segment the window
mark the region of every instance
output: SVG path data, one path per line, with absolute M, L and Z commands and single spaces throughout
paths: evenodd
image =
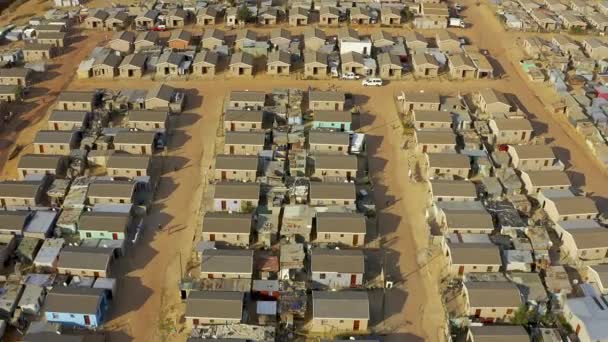
M 321 279 L 326 279 L 326 274 L 322 273 L 319 275 L 320 280 Z
M 52 318 L 55 319 L 59 319 L 59 314 L 57 313 L 52 313 Z
M 331 238 L 331 234 L 327 234 L 327 233 L 324 235 L 325 239 L 330 239 Z
M 339 272 L 337 275 L 337 278 L 341 278 L 342 276 L 341 272 L 340 274 Z
M 92 236 L 92 234 L 88 232 L 85 234 L 87 238 L 91 238 Z
M 344 235 L 345 234 L 340 234 L 340 238 L 341 236 L 343 239 Z
M 496 312 L 496 309 L 492 309 L 492 312 Z

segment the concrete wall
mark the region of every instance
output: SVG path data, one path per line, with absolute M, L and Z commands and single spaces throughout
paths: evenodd
M 89 196 L 88 199 L 90 204 L 105 204 L 132 203 L 132 199 L 130 198 L 115 198 L 101 197 Z
M 225 273 L 221 273 L 207 272 L 201 271 L 200 276 L 201 279 L 207 278 L 208 279 L 223 279 L 221 278 L 230 279 L 250 279 L 252 278 L 252 274 L 248 273 L 231 273 L 227 272 Z
M 56 271 L 60 274 L 75 275 L 85 276 L 96 277 L 100 277 L 104 278 L 107 277 L 109 272 L 106 270 L 92 270 L 80 269 L 68 268 L 58 267 Z
M 331 205 L 351 205 L 355 203 L 355 200 L 333 199 L 311 199 L 310 201 L 310 205 L 314 206 Z
M 189 331 L 196 327 L 201 327 L 205 325 L 216 324 L 223 324 L 221 325 L 228 324 L 234 324 L 239 323 L 242 321 L 239 319 L 235 320 L 225 319 L 213 319 L 201 317 L 186 317 L 186 325 Z M 198 320 L 198 324 L 194 324 L 196 320 Z
M 207 232 L 203 231 L 202 236 L 203 241 L 213 241 L 226 244 L 238 246 L 248 246 L 250 239 L 250 234 L 239 234 L 216 232 Z
M 315 110 L 333 110 L 340 111 L 344 110 L 344 102 L 340 101 L 310 101 L 309 104 L 310 109 L 314 111 Z
M 149 155 L 153 154 L 153 146 L 150 144 L 120 144 L 120 143 L 114 145 L 116 150 L 127 152 L 132 154 L 145 155 Z
M 58 101 L 55 107 L 55 108 L 59 110 L 78 111 L 92 111 L 93 107 L 93 103 L 83 102 Z
M 261 123 L 257 122 L 242 122 L 228 121 L 224 121 L 224 130 L 229 131 L 250 131 L 254 129 L 261 129 Z M 232 124 L 234 124 L 234 129 L 232 129 Z
M 504 308 L 492 308 L 474 307 L 470 307 L 469 312 L 469 316 L 476 316 L 477 310 L 480 310 L 480 314 L 479 317 L 485 320 L 489 320 L 491 319 L 495 321 L 498 320 L 510 320 L 513 316 L 513 314 L 517 311 L 518 307 Z
M 363 274 L 359 273 L 349 273 L 327 272 L 311 272 L 311 279 L 313 283 L 318 286 L 328 287 L 332 289 L 349 288 L 351 287 L 351 277 L 355 276 L 355 284 L 352 286 L 361 286 L 363 283 Z
M 354 247 L 363 246 L 365 242 L 365 234 L 338 233 L 317 233 L 317 237 L 315 241 L 317 243 L 336 243 L 340 244 Z M 354 239 L 355 234 L 357 236 L 356 241 L 356 245 L 354 244 L 355 238 Z
M 256 155 L 264 149 L 263 145 L 255 145 L 229 144 L 224 144 L 224 154 L 243 155 Z
M 339 332 L 350 332 L 354 331 L 355 320 L 349 319 L 323 319 L 313 318 L 311 324 L 311 331 L 316 332 L 330 332 L 334 333 Z M 357 320 L 359 323 L 359 327 L 357 331 L 366 331 L 368 326 L 368 320 Z
M 452 152 L 456 151 L 456 144 L 417 144 L 416 149 L 417 152 L 422 153 L 433 153 L 448 152 Z
M 247 181 L 252 181 L 252 182 L 256 180 L 256 170 L 235 170 L 219 169 L 215 168 L 215 180 L 224 180 Z
M 243 207 L 246 206 L 246 203 L 250 203 L 253 207 L 257 206 L 258 201 L 246 201 L 234 199 L 214 199 L 214 211 L 224 211 L 241 212 Z M 224 210 L 222 207 L 222 201 L 224 204 Z
M 123 177 L 132 178 L 142 176 L 148 176 L 148 170 L 146 169 L 137 169 L 115 168 L 107 168 L 107 173 L 109 176 L 118 177 Z
M 310 144 L 310 151 L 321 152 L 335 152 L 344 154 L 348 152 L 349 148 L 349 145 L 337 145 L 315 144 Z
M 65 155 L 69 155 L 72 147 L 70 144 L 61 144 L 57 143 L 53 144 L 44 144 L 34 143 L 34 154 L 44 154 Z
M 466 168 L 447 168 L 433 167 L 429 167 L 428 174 L 428 178 L 447 179 L 453 179 L 454 175 L 460 178 L 467 179 L 470 171 L 470 169 Z M 438 175 L 443 175 L 441 177 Z

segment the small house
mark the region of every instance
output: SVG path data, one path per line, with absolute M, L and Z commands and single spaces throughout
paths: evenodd
M 26 154 L 21 157 L 17 166 L 17 168 L 19 179 L 24 179 L 29 176 L 34 175 L 41 175 L 50 174 L 59 177 L 64 177 L 67 169 L 67 161 L 66 156 L 62 155 L 38 154 Z
M 170 10 L 165 17 L 165 23 L 166 27 L 171 29 L 184 27 L 188 19 L 188 12 L 181 8 L 175 8 Z
M 254 72 L 254 56 L 246 52 L 237 52 L 231 56 L 229 66 L 229 72 L 230 76 L 235 77 L 251 77 Z
M 220 182 L 215 185 L 214 198 L 214 210 L 218 211 L 247 212 L 256 208 L 260 197 L 260 185 L 256 183 L 223 182 L 222 182 Z
M 151 166 L 151 160 L 150 156 L 144 155 L 123 154 L 119 153 L 113 153 L 108 158 L 106 165 L 107 175 L 114 177 L 123 177 L 130 178 L 150 176 Z
M 559 170 L 563 170 L 565 165 L 558 159 L 550 146 L 544 145 L 509 145 L 507 151 L 511 159 L 511 165 L 515 168 L 521 171 Z
M 125 56 L 118 68 L 119 72 L 119 77 L 126 78 L 140 78 L 145 74 L 146 68 L 147 55 L 138 53 Z
M 283 50 L 271 51 L 268 56 L 267 67 L 267 74 L 271 75 L 282 76 L 289 76 L 290 72 L 291 62 L 291 54 L 288 52 Z
M 355 288 L 363 286 L 363 278 L 365 271 L 365 263 L 363 251 L 359 249 L 347 250 L 341 250 L 318 248 L 311 250 L 310 277 L 313 288 L 322 289 L 332 289 Z
M 116 134 L 113 142 L 115 150 L 122 151 L 133 154 L 150 155 L 154 153 L 156 133 L 151 131 L 121 131 Z
M 321 212 L 316 213 L 316 243 L 326 243 L 339 244 L 354 247 L 359 247 L 364 245 L 366 232 L 366 221 L 365 216 L 357 213 Z
M 319 24 L 323 26 L 335 27 L 339 26 L 339 22 L 340 16 L 339 10 L 335 7 L 329 6 L 322 6 L 319 12 Z
M 168 41 L 168 47 L 175 50 L 186 50 L 191 45 L 192 35 L 189 31 L 181 30 L 183 29 L 177 29 L 179 30 L 172 31 L 171 35 Z
M 196 55 L 192 65 L 193 70 L 192 74 L 203 78 L 214 78 L 218 64 L 218 54 L 212 51 L 203 50 Z
M 431 153 L 454 152 L 456 151 L 456 135 L 452 131 L 446 130 L 437 131 L 431 130 L 421 130 L 415 131 L 414 135 L 416 143 L 416 150 L 421 153 Z
M 397 80 L 401 79 L 403 72 L 403 67 L 398 56 L 386 52 L 377 55 L 377 57 L 379 68 L 379 75 L 381 79 Z
M 320 29 L 311 27 L 305 29 L 303 34 L 304 38 L 304 44 L 305 50 L 310 51 L 317 51 L 321 48 L 326 45 L 326 35 L 324 31 Z
M 154 85 L 146 94 L 145 101 L 145 109 L 150 110 L 167 110 L 171 113 L 178 113 L 183 110 L 184 100 L 184 94 L 178 91 L 174 88 L 163 83 Z
M 44 200 L 43 192 L 44 190 L 44 183 L 39 181 L 9 181 L 0 181 L 0 206 L 5 208 L 8 206 L 34 206 L 42 204 Z
M 150 30 L 154 28 L 157 19 L 160 13 L 156 10 L 149 10 L 144 13 L 135 17 L 135 20 L 136 28 L 138 28 L 146 30 Z
M 214 50 L 221 46 L 225 45 L 225 32 L 216 28 L 209 28 L 205 29 L 204 33 L 201 39 L 201 46 L 203 49 Z
M 418 130 L 423 130 L 427 129 L 434 130 L 443 130 L 450 131 L 454 126 L 454 115 L 450 112 L 446 111 L 434 110 L 412 110 L 412 116 L 414 127 Z
M 329 332 L 336 333 L 365 332 L 368 328 L 368 323 L 370 318 L 369 299 L 368 295 L 366 291 L 312 291 L 312 314 L 311 331 L 316 332 Z
M 520 171 L 520 177 L 524 185 L 524 189 L 528 195 L 534 195 L 539 193 L 543 190 L 566 190 L 571 188 L 572 184 L 567 173 L 559 170 L 543 170 L 539 171 Z
M 356 199 L 356 192 L 354 184 L 350 183 L 326 182 L 311 182 L 309 192 L 309 204 L 312 206 L 322 206 L 335 205 L 354 206 Z
M 221 279 L 225 278 L 232 279 L 252 279 L 253 273 L 253 250 L 233 249 L 207 249 L 202 251 L 200 268 L 201 272 L 200 277 L 203 279 Z
M 368 9 L 365 7 L 356 6 L 358 7 L 353 7 L 350 11 L 350 20 L 351 24 L 360 25 L 367 25 L 371 23 L 371 16 Z
M 495 144 L 499 145 L 508 144 L 526 144 L 531 141 L 534 130 L 530 121 L 523 118 L 497 118 L 489 121 L 489 125 Z
M 78 233 L 81 240 L 90 239 L 101 239 L 122 240 L 126 239 L 128 228 L 131 222 L 131 217 L 129 213 L 121 212 L 110 212 L 84 211 L 78 221 Z
M 217 244 L 223 244 L 246 247 L 249 246 L 252 227 L 252 214 L 242 213 L 212 212 L 208 212 L 204 215 L 202 227 L 202 240 L 214 242 Z
M 491 243 L 484 243 L 465 242 L 461 243 L 448 243 L 447 246 L 446 256 L 449 258 L 451 274 L 455 276 L 462 276 L 469 273 L 499 272 L 502 266 L 502 262 L 500 249 L 495 245 Z
M 139 130 L 158 132 L 164 132 L 168 130 L 169 124 L 169 113 L 164 110 L 130 110 L 127 115 L 128 119 L 127 127 Z
M 235 90 L 230 92 L 229 99 L 229 109 L 238 109 L 258 111 L 262 109 L 265 105 L 266 97 L 265 93 L 260 91 L 237 91 Z
M 108 30 L 118 31 L 126 29 L 130 25 L 130 21 L 131 17 L 129 15 L 126 11 L 121 11 L 117 12 L 112 12 L 105 22 L 105 25 Z
M 224 117 L 224 131 L 231 131 L 248 132 L 254 130 L 259 130 L 263 129 L 264 115 L 263 111 L 259 110 L 254 110 L 250 111 L 245 109 L 241 110 L 230 109 L 226 111 Z
M 34 62 L 48 60 L 55 57 L 56 53 L 54 45 L 46 44 L 34 43 L 24 44 L 23 50 L 24 60 L 26 62 Z
M 134 32 L 128 31 L 120 31 L 115 33 L 113 37 L 110 41 L 108 45 L 112 50 L 118 51 L 124 54 L 128 54 L 132 52 L 134 48 L 134 44 L 136 37 Z
M 159 36 L 158 32 L 149 30 L 147 31 L 139 32 L 135 40 L 134 45 L 134 51 L 139 51 L 146 48 L 153 47 L 157 45 L 159 41 Z
M 316 111 L 322 110 L 335 111 L 343 111 L 345 106 L 346 97 L 344 92 L 336 91 L 325 91 L 309 90 L 309 109 Z
M 383 6 L 381 9 L 381 15 L 380 13 L 381 20 L 381 24 L 385 26 L 391 26 L 400 25 L 402 20 L 401 13 L 399 9 L 400 8 L 389 6 Z
M 329 132 L 312 130 L 309 133 L 308 141 L 309 145 L 309 149 L 311 152 L 332 153 L 342 153 L 340 154 L 348 153 L 350 144 L 350 140 L 349 133 L 345 132 Z
M 70 111 L 86 111 L 91 112 L 96 105 L 96 92 L 92 91 L 62 91 L 59 95 L 56 103 L 55 108 L 59 110 Z
M 215 179 L 223 181 L 244 181 L 253 182 L 256 180 L 259 167 L 259 159 L 257 155 L 234 155 L 229 154 L 225 155 L 217 155 L 215 165 Z
M 215 291 L 191 291 L 186 301 L 185 318 L 188 329 L 192 329 L 215 324 L 231 326 L 229 325 L 240 323 L 243 318 L 243 292 Z
M 77 131 L 63 131 L 39 130 L 34 139 L 34 153 L 41 154 L 62 155 L 66 156 L 70 154 L 72 149 L 78 148 L 80 139 L 80 133 Z
M 296 7 L 294 8 L 290 9 L 288 19 L 290 27 L 291 26 L 307 26 L 309 22 L 310 11 L 307 9 L 300 7 Z
M 105 29 L 105 22 L 109 17 L 109 13 L 104 10 L 100 9 L 95 10 L 95 11 L 85 18 L 84 23 L 85 28 L 92 29 Z
M 31 85 L 31 70 L 26 68 L 14 67 L 16 68 L 4 68 L 0 69 L 0 85 L 15 85 L 19 86 L 24 87 Z
M 468 179 L 471 172 L 471 162 L 469 157 L 465 155 L 453 153 L 427 153 L 428 167 L 428 179 Z
M 340 180 L 353 181 L 358 175 L 358 161 L 357 156 L 353 155 L 337 154 L 315 154 L 313 158 L 314 160 L 314 170 L 312 177 L 323 180 Z
M 459 234 L 457 233 L 470 234 L 484 234 L 488 235 L 494 232 L 493 216 L 484 209 L 478 210 L 454 209 L 456 210 L 443 209 L 443 214 L 445 218 L 445 226 L 448 233 Z
M 440 51 L 444 53 L 450 54 L 454 54 L 458 53 L 462 51 L 461 47 L 461 43 L 457 36 L 453 33 L 446 30 L 442 30 L 437 33 L 435 37 L 436 43 Z
M 38 32 L 36 38 L 36 43 L 41 44 L 50 45 L 60 50 L 67 45 L 66 34 L 65 32 Z
M 501 321 L 509 321 L 523 303 L 519 289 L 515 284 L 508 281 L 466 281 L 464 284 L 464 290 L 467 301 L 466 307 L 469 316 L 486 322 Z
M 216 8 L 212 6 L 201 8 L 197 9 L 196 14 L 196 19 L 197 25 L 202 26 L 212 26 L 216 24 L 219 14 Z
M 336 129 L 342 131 L 351 131 L 352 120 L 352 116 L 350 112 L 346 111 L 334 110 L 315 110 L 314 112 L 313 129 L 324 128 Z
M 264 132 L 237 132 L 229 131 L 225 133 L 224 153 L 234 155 L 257 155 L 264 150 L 266 135 Z
M 463 53 L 453 53 L 448 58 L 448 64 L 450 76 L 452 79 L 456 80 L 460 79 L 461 80 L 473 79 L 477 78 L 477 69 L 474 63 L 469 56 Z
M 66 246 L 60 252 L 56 270 L 60 274 L 95 277 L 100 277 L 104 278 L 109 277 L 110 273 L 111 264 L 113 260 L 114 251 L 110 248 L 89 247 L 79 246 Z
M 328 55 L 325 53 L 317 51 L 304 51 L 304 74 L 305 78 L 310 79 L 324 79 L 328 78 Z
M 88 328 L 95 328 L 101 326 L 105 322 L 107 310 L 109 306 L 109 302 L 106 290 L 97 288 L 83 287 L 74 287 L 54 286 L 47 295 L 44 306 L 45 317 L 47 322 L 52 323 L 57 323 L 68 326 L 72 326 Z
M 505 114 L 509 113 L 513 111 L 513 107 L 511 103 L 502 92 L 500 92 L 491 88 L 484 88 L 475 94 L 473 99 L 476 103 L 479 109 L 482 113 L 486 113 L 490 115 L 501 114 Z
M 475 184 L 469 181 L 461 180 L 438 180 L 430 180 L 432 199 L 437 202 L 446 201 L 477 201 L 477 193 Z
M 136 183 L 132 181 L 122 181 L 115 180 L 111 181 L 107 180 L 97 180 L 89 185 L 87 196 L 88 203 L 91 205 L 102 204 L 129 204 L 133 203 L 136 192 Z

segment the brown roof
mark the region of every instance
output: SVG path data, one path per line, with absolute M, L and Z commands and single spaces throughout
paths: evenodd
M 203 219 L 202 231 L 205 233 L 223 233 L 246 234 L 251 234 L 252 218 L 251 214 L 250 214 L 219 212 L 207 212 Z
M 265 138 L 266 136 L 264 132 L 237 132 L 229 131 L 225 133 L 225 145 L 250 145 L 263 146 L 265 142 Z
M 463 197 L 476 198 L 477 194 L 475 184 L 469 181 L 445 180 L 432 180 L 430 181 L 433 194 L 436 198 L 437 196 L 448 197 Z
M 458 168 L 467 169 L 471 168 L 470 160 L 468 156 L 460 154 L 452 153 L 428 153 L 429 167 L 446 168 Z
M 319 182 L 310 182 L 310 190 L 309 194 L 311 199 L 319 199 L 323 200 L 328 199 L 334 199 L 355 200 L 356 196 L 356 192 L 354 184 L 350 183 Z
M 238 199 L 255 200 L 259 199 L 260 193 L 260 184 L 256 183 L 225 182 L 220 182 L 215 185 L 215 189 L 214 198 L 219 199 Z
M 25 169 L 34 169 L 47 170 L 49 169 L 56 170 L 62 161 L 66 157 L 62 155 L 53 155 L 31 154 L 26 154 L 21 157 L 18 164 L 18 169 L 24 168 Z
M 111 168 L 126 169 L 148 169 L 150 165 L 151 160 L 150 156 L 143 155 L 123 154 L 115 153 L 110 155 L 107 161 L 106 167 L 109 169 Z
M 352 118 L 351 113 L 347 111 L 342 111 L 322 110 L 314 111 L 314 121 L 329 122 L 351 122 Z
M 365 216 L 357 213 L 327 212 L 319 212 L 316 216 L 316 227 L 317 233 L 341 233 L 362 234 L 366 234 L 366 225 Z
M 491 243 L 448 243 L 450 251 L 450 257 L 453 264 L 460 265 L 502 265 L 500 250 L 497 246 Z
M 465 228 L 493 229 L 494 227 L 492 216 L 485 210 L 443 210 L 446 218 L 447 228 L 453 230 Z
M 362 250 L 339 250 L 320 248 L 316 248 L 311 251 L 311 272 L 317 272 L 358 273 L 363 274 L 365 270 L 364 263 L 364 255 Z
M 578 228 L 568 230 L 568 233 L 571 235 L 579 249 L 590 249 L 603 248 L 608 247 L 608 229 L 604 228 Z
M 338 145 L 349 145 L 349 133 L 345 132 L 335 132 L 313 131 L 309 131 L 309 144 L 315 144 Z
M 424 110 L 414 110 L 413 115 L 415 122 L 431 122 L 452 123 L 454 120 L 454 115 L 450 112 L 446 111 Z
M 524 328 L 520 325 L 486 325 L 482 326 L 472 326 L 469 328 L 475 342 L 530 342 L 530 337 Z
M 560 215 L 583 214 L 598 214 L 598 209 L 594 201 L 590 198 L 582 196 L 575 196 L 573 197 L 567 197 L 553 198 L 550 200 L 554 203 L 557 210 Z
M 516 131 L 534 131 L 531 123 L 529 120 L 521 118 L 513 118 L 511 119 L 493 119 L 499 131 L 503 131 L 507 130 Z
M 218 170 L 234 170 L 255 171 L 258 167 L 259 159 L 257 156 L 245 155 L 235 155 L 221 154 L 216 156 L 216 160 L 215 167 Z
M 447 145 L 456 145 L 456 135 L 451 131 L 433 131 L 424 130 L 415 132 L 417 144 L 421 144 Z
M 503 307 L 510 308 L 518 308 L 522 303 L 520 291 L 514 283 L 503 281 L 479 281 L 475 282 L 465 282 L 465 286 L 467 290 L 470 306 L 474 308 L 478 307 L 491 308 L 499 308 Z
M 554 153 L 551 147 L 546 145 L 510 145 L 508 149 L 513 149 L 517 154 L 520 160 L 523 159 L 552 159 L 556 158 Z
M 314 157 L 314 165 L 315 169 L 343 170 L 358 170 L 358 161 L 357 156 L 353 155 L 347 155 L 325 154 L 316 154 Z
M 546 186 L 550 186 L 561 185 L 570 186 L 571 184 L 570 180 L 566 172 L 555 170 L 544 170 L 542 171 L 526 171 L 522 173 L 527 174 L 533 186 L 537 186 L 539 187 Z

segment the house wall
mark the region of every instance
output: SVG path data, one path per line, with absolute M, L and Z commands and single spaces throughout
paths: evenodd
M 151 144 L 116 144 L 115 142 L 115 149 L 121 151 L 127 152 L 132 154 L 147 155 L 151 155 L 153 152 L 153 145 Z
M 246 122 L 228 121 L 224 121 L 224 130 L 229 131 L 250 131 L 256 129 L 261 129 L 263 125 L 259 122 Z M 234 129 L 232 129 L 232 124 L 234 124 Z
M 203 231 L 202 236 L 203 241 L 213 241 L 226 244 L 238 246 L 248 246 L 250 239 L 250 234 L 238 234 L 221 232 L 217 232 Z
M 79 229 L 78 232 L 81 240 L 82 239 L 103 239 L 124 240 L 125 236 L 124 232 L 119 232 L 97 231 L 91 231 L 83 230 Z M 117 234 L 116 239 L 114 238 L 114 234 Z
M 263 102 L 257 102 L 237 101 L 230 101 L 229 104 L 229 108 L 232 109 L 242 109 L 247 107 L 251 107 L 255 109 L 256 110 L 260 110 L 263 108 L 264 104 Z
M 268 64 L 267 67 L 267 74 L 271 75 L 288 76 L 289 76 L 290 72 L 290 66 L 282 66 L 281 65 L 282 69 L 279 73 L 279 66 L 277 65 L 272 65 Z
M 156 76 L 160 77 L 167 76 L 174 76 L 178 75 L 178 67 L 167 63 L 162 63 L 164 64 L 157 64 L 156 67 Z
M 0 206 L 4 205 L 9 206 L 31 206 L 35 205 L 40 202 L 41 196 L 40 192 L 38 193 L 35 198 L 27 198 L 9 197 L 3 196 L 5 197 L 0 197 Z
M 417 152 L 422 153 L 434 153 L 447 152 L 451 152 L 456 150 L 456 144 L 417 144 L 416 149 Z
M 310 151 L 321 152 L 328 152 L 347 153 L 349 150 L 349 145 L 342 145 L 320 144 L 310 144 L 309 149 Z
M 289 19 L 289 25 L 292 26 L 304 26 L 308 25 L 308 19 L 297 16 L 290 16 Z
M 24 60 L 27 62 L 31 62 L 43 60 L 46 60 L 54 57 L 54 54 L 52 50 L 46 51 L 34 51 L 30 50 L 28 51 L 23 51 L 24 55 Z
M 111 176 L 132 178 L 142 176 L 148 176 L 148 170 L 146 169 L 138 169 L 116 168 L 107 168 L 107 174 Z
M 233 144 L 224 144 L 224 154 L 243 155 L 256 155 L 263 150 L 264 146 L 262 145 L 253 145 Z
M 67 131 L 78 129 L 82 127 L 84 123 L 80 122 L 75 122 L 53 121 L 48 121 L 48 129 L 50 130 Z
M 539 159 L 520 159 L 516 153 L 513 149 L 509 149 L 508 152 L 511 157 L 511 161 L 513 165 L 513 167 L 522 171 L 530 171 L 551 170 L 560 169 L 553 166 L 555 158 Z
M 214 272 L 207 272 L 201 271 L 200 276 L 201 279 L 207 278 L 208 279 L 223 279 L 221 278 L 230 279 L 251 279 L 253 274 L 249 273 L 234 273 L 226 272 L 222 273 Z
M 339 22 L 338 17 L 331 16 L 325 15 L 321 15 L 320 17 L 320 21 L 319 25 L 324 26 L 334 27 L 338 27 L 339 26 Z
M 568 305 L 564 305 L 564 316 L 574 331 L 578 331 L 577 335 L 579 341 L 593 341 L 590 335 L 584 322 L 579 318 L 573 314 Z
M 563 215 L 565 214 L 560 215 L 553 201 L 546 199 L 542 205 L 544 210 L 550 219 L 555 222 L 562 220 L 588 219 L 593 219 L 597 215 L 594 213 L 582 213 L 567 215 Z
M 384 66 L 380 66 L 380 77 L 384 79 L 401 79 L 402 77 L 402 70 L 398 69 L 395 68 L 392 76 L 390 75 L 390 71 L 394 69 L 390 67 L 392 66 L 382 65 Z
M 102 20 L 95 18 L 91 17 L 87 17 L 89 18 L 86 18 L 84 23 L 86 28 L 89 29 L 103 29 L 104 27 L 104 23 Z
M 148 109 L 169 109 L 170 103 L 164 100 L 156 98 L 152 98 L 150 99 L 146 99 L 145 102 L 145 108 Z
M 193 68 L 193 75 L 195 75 L 202 78 L 211 78 L 215 77 L 216 69 L 216 68 L 211 66 L 195 65 Z
M 305 40 L 305 49 L 307 50 L 314 51 L 318 51 L 319 49 L 325 45 L 325 41 L 322 39 L 318 39 L 314 38 L 316 39 L 309 39 Z
M 447 227 L 447 230 L 451 233 L 457 233 L 478 234 L 488 234 L 488 235 L 492 233 L 494 229 L 492 228 L 473 228 L 469 227 L 463 228 L 453 228 Z
M 454 68 L 450 63 L 450 77 L 453 79 L 475 79 L 476 77 L 476 73 L 474 69 L 464 68 Z
M 417 130 L 428 128 L 439 129 L 450 129 L 454 126 L 452 122 L 439 122 L 425 121 L 415 120 L 414 125 Z
M 333 110 L 340 111 L 344 110 L 344 101 L 310 101 L 309 105 L 310 109 L 315 110 Z
M 603 284 L 603 283 L 598 273 L 590 267 L 587 267 L 587 274 L 584 281 L 596 284 L 598 289 L 599 289 L 602 294 L 607 294 L 608 292 L 608 288 L 604 286 L 608 284 Z
M 127 126 L 131 128 L 136 128 L 140 130 L 147 131 L 154 131 L 165 130 L 167 127 L 167 121 L 163 122 L 143 121 L 129 121 Z
M 349 332 L 354 331 L 353 329 L 355 320 L 351 319 L 326 319 L 312 318 L 311 331 L 316 332 L 330 332 L 334 333 L 339 332 Z M 367 331 L 368 325 L 368 320 L 357 320 L 359 323 L 359 327 L 358 331 Z
M 363 246 L 365 241 L 365 233 L 360 234 L 344 233 L 321 233 L 317 232 L 317 237 L 315 241 L 317 243 L 336 243 L 353 247 Z M 356 239 L 358 243 L 354 245 L 355 235 L 358 237 Z
M 447 196 L 433 196 L 434 200 L 440 202 L 440 201 L 447 202 L 460 202 L 475 201 L 476 198 L 470 197 Z
M 58 171 L 55 169 L 40 169 L 22 168 L 18 168 L 18 175 L 20 180 L 23 180 L 26 176 L 31 175 L 40 175 L 42 176 L 46 174 L 51 174 L 55 175 Z
M 474 273 L 495 272 L 499 272 L 501 265 L 493 264 L 482 264 L 482 263 L 474 265 L 470 264 L 457 264 L 451 263 L 450 270 L 451 274 L 455 276 L 468 274 L 469 273 Z
M 349 122 L 329 122 L 317 121 L 313 121 L 313 128 L 327 128 L 336 129 L 342 131 L 350 131 L 351 129 L 351 123 Z
M 239 65 L 234 65 L 229 67 L 230 72 L 231 76 L 236 77 L 248 77 L 253 75 L 253 68 L 251 67 L 243 67 Z M 239 74 L 239 69 L 242 69 L 243 73 Z
M 83 111 L 92 111 L 93 107 L 93 103 L 83 102 L 60 101 L 58 101 L 56 105 L 56 108 L 60 110 Z
M 46 144 L 34 143 L 34 154 L 50 154 L 65 155 L 69 155 L 71 150 L 71 144 L 57 144 L 59 143 L 51 144 Z
M 404 108 L 406 111 L 419 110 L 439 110 L 440 104 L 438 103 L 431 103 L 415 102 L 405 101 L 404 104 Z
M 328 78 L 328 76 L 327 67 L 317 67 L 313 66 L 315 65 L 307 64 L 304 71 L 305 78 L 318 79 L 324 79 Z M 314 72 L 315 68 L 317 69 L 317 73 L 315 74 Z
M 215 180 L 226 180 L 247 181 L 251 181 L 251 182 L 255 181 L 257 172 L 254 170 L 239 170 L 219 169 L 215 168 Z
M 479 317 L 485 320 L 510 320 L 513 316 L 516 311 L 517 311 L 518 307 L 509 307 L 511 308 L 503 307 L 498 308 L 478 307 L 469 307 L 469 316 L 475 316 L 479 309 Z
M 197 327 L 201 327 L 205 325 L 216 324 L 220 325 L 229 324 L 235 324 L 240 323 L 241 319 L 214 319 L 202 317 L 186 317 L 186 321 L 187 329 L 190 330 Z M 198 324 L 194 324 L 197 320 Z
M 470 170 L 469 168 L 451 168 L 433 167 L 429 167 L 428 174 L 429 178 L 435 177 L 436 178 L 446 178 L 453 179 L 454 175 L 460 178 L 467 179 L 469 174 Z M 442 175 L 442 177 L 438 176 Z
M 79 269 L 71 268 L 57 267 L 57 271 L 59 274 L 74 275 L 86 276 L 95 277 L 100 277 L 104 278 L 108 277 L 109 271 L 107 270 L 93 270 Z
M 351 179 L 357 176 L 357 169 L 352 169 L 348 170 L 344 169 L 323 169 L 315 167 L 314 174 L 311 176 L 320 178 L 329 177 L 337 177 L 348 178 L 349 175 Z
M 173 49 L 182 50 L 184 50 L 188 48 L 189 44 L 189 42 L 181 40 L 176 40 L 172 41 L 169 41 L 168 46 Z
M 315 199 L 311 198 L 310 201 L 310 205 L 314 206 L 318 206 L 329 205 L 329 204 L 334 205 L 350 205 L 355 203 L 355 199 L 350 199 L 352 200 L 346 199 Z
M 104 65 L 101 65 L 91 68 L 93 77 L 104 78 L 112 78 L 117 75 L 117 69 L 114 68 L 109 66 Z
M 90 204 L 103 204 L 132 203 L 132 198 L 120 198 L 116 197 L 114 198 L 102 197 L 90 196 L 89 195 L 88 200 Z
M 216 24 L 216 18 L 209 16 L 198 16 L 197 19 L 197 25 L 202 26 L 211 26 Z
M 79 314 L 46 312 L 45 314 L 48 322 L 59 323 L 69 326 L 74 326 L 87 327 L 85 324 L 85 315 Z M 88 315 L 90 322 L 89 327 L 95 327 L 100 326 L 101 322 L 96 315 Z
M 223 45 L 224 42 L 220 40 L 207 38 L 209 39 L 206 39 L 202 40 L 201 44 L 203 48 L 211 50 L 214 50 L 218 47 L 222 45 Z
M 26 86 L 28 83 L 26 77 L 0 77 L 0 84 L 3 85 L 17 85 Z
M 531 140 L 532 135 L 532 131 L 516 130 L 510 130 L 508 131 L 496 131 L 494 135 L 496 144 L 525 144 Z
M 311 279 L 314 285 L 328 287 L 334 289 L 355 287 L 356 286 L 361 286 L 363 282 L 363 274 L 359 273 L 349 273 L 327 272 L 311 272 Z M 351 277 L 355 275 L 355 283 L 351 287 Z
M 123 68 L 119 68 L 119 77 L 126 78 L 141 78 L 143 75 L 143 70 L 139 68 L 129 67 L 121 67 Z M 132 70 L 133 75 L 129 77 L 129 70 Z
M 254 207 L 256 207 L 258 203 L 258 200 L 251 200 L 229 199 L 214 199 L 214 211 L 223 211 L 242 212 L 242 209 L 248 205 L 245 203 L 248 203 Z M 224 203 L 225 209 L 222 209 L 222 202 Z

